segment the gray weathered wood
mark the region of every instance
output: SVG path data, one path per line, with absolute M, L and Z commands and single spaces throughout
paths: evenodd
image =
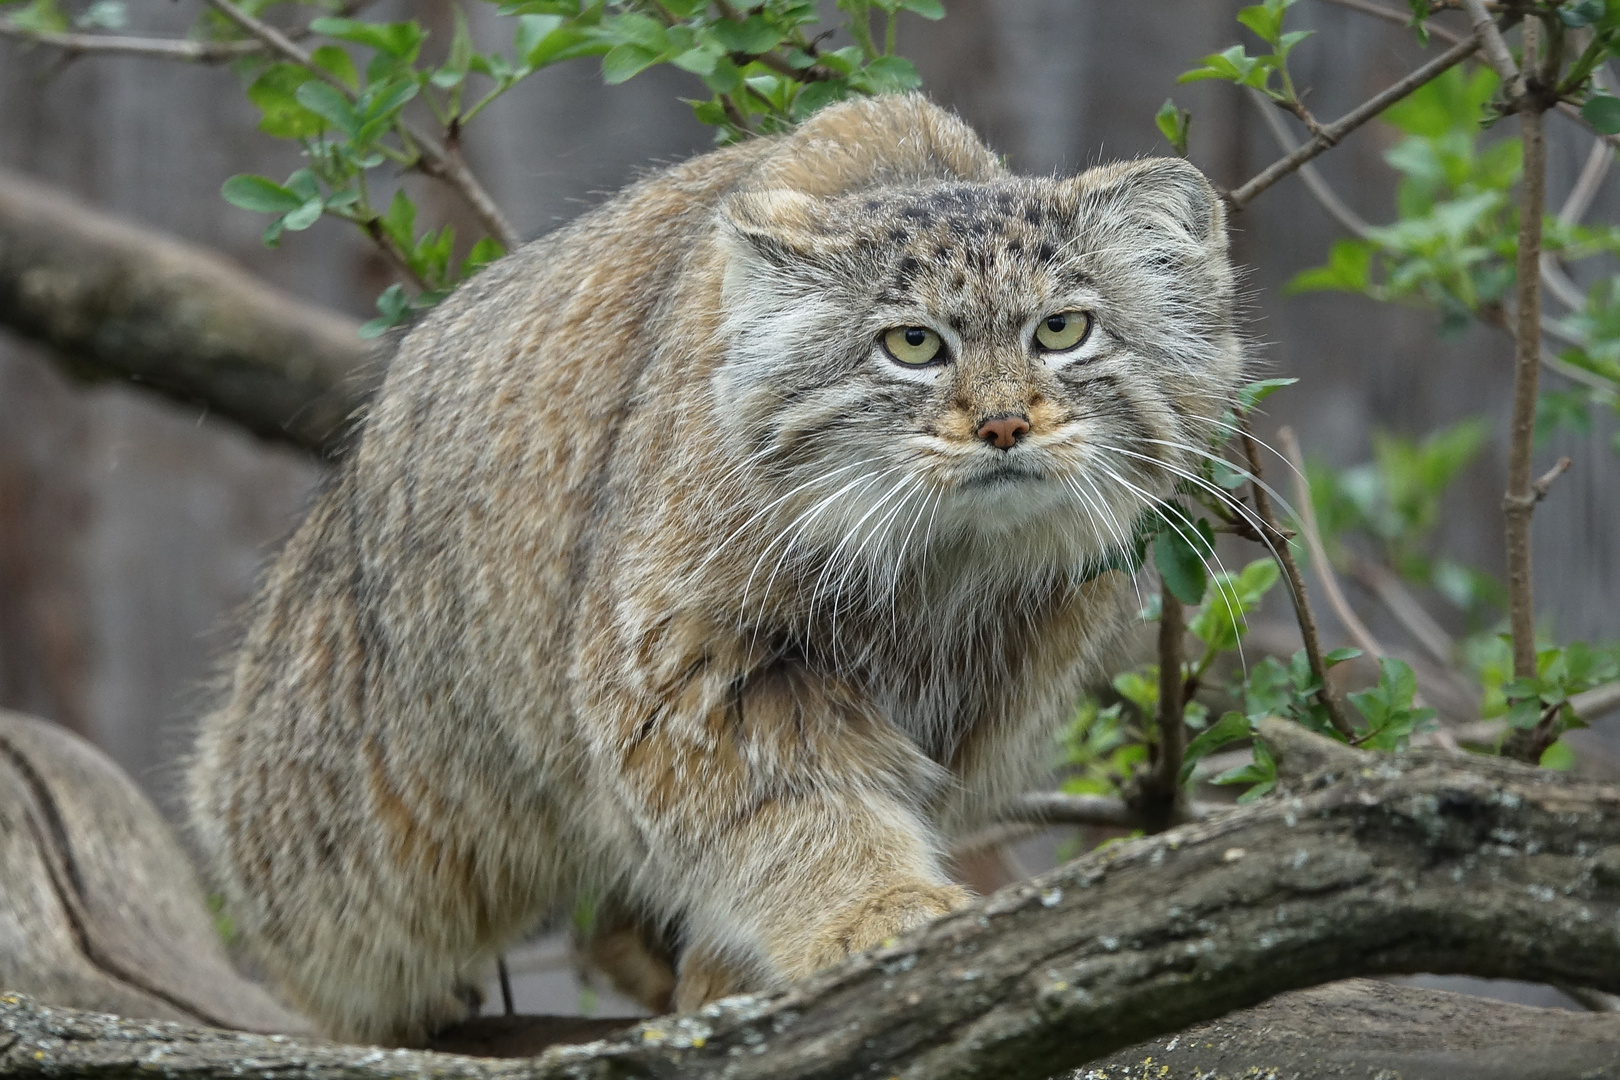
M 1267 722 L 1261 729 L 1281 760 L 1292 791 L 1150 838 L 1117 845 L 991 896 L 910 936 L 779 993 L 727 999 L 685 1016 L 648 1020 L 621 1036 L 510 1065 L 479 1065 L 468 1059 L 356 1050 L 59 1012 L 19 999 L 0 1000 L 0 1071 L 9 1075 L 189 1077 L 242 1068 L 289 1076 L 711 1077 L 810 1080 L 873 1076 L 942 1080 L 1036 1080 L 1290 990 L 1357 975 L 1426 971 L 1514 977 L 1620 990 L 1620 786 L 1580 781 L 1498 760 L 1415 753 L 1397 759 L 1352 751 L 1284 722 Z M 1571 1080 L 1620 1038 L 1620 1023 L 1609 1014 L 1567 1043 L 1580 1054 L 1561 1059 L 1557 1047 L 1535 1048 L 1536 1061 L 1557 1064 Z
M 234 971 L 214 928 L 191 866 L 156 810 L 104 754 L 50 722 L 0 710 L 0 986 L 79 1008 L 263 1032 L 308 1032 L 309 1024 Z

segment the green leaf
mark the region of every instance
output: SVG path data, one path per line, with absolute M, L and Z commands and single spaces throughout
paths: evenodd
M 19 29 L 35 33 L 57 33 L 67 31 L 70 27 L 69 21 L 59 8 L 55 0 L 32 0 L 23 10 L 10 17 L 10 22 Z
M 628 43 L 615 46 L 602 59 L 602 78 L 607 85 L 615 85 L 626 81 L 658 62 L 660 54 L 642 46 Z
M 415 248 L 416 240 L 414 227 L 416 212 L 414 204 L 403 189 L 397 189 L 392 197 L 388 210 L 379 220 L 381 226 L 402 251 L 409 252 Z
M 298 208 L 286 214 L 282 221 L 282 226 L 285 230 L 298 231 L 306 229 L 319 219 L 324 209 L 323 199 L 316 197 L 306 202 Z
M 361 141 L 369 141 L 383 127 L 390 123 L 399 110 L 417 95 L 419 88 L 416 82 L 406 79 L 401 79 L 384 85 L 369 87 L 360 104 L 364 111 L 365 122 L 360 132 Z
M 1574 751 L 1566 741 L 1561 739 L 1550 744 L 1542 754 L 1539 760 L 1539 765 L 1544 768 L 1557 771 L 1570 771 L 1576 763 Z
M 1191 116 L 1189 112 L 1178 107 L 1173 99 L 1167 98 L 1156 114 L 1155 121 L 1157 127 L 1179 156 L 1185 157 L 1187 153 L 1187 142 Z
M 1361 649 L 1353 647 L 1341 647 L 1331 651 L 1323 657 L 1324 666 L 1330 668 L 1340 663 L 1359 657 L 1364 654 Z
M 727 19 L 716 21 L 709 29 L 709 34 L 729 52 L 738 54 L 757 55 L 765 53 L 776 47 L 783 39 L 783 33 L 763 17 L 756 14 L 748 17 L 744 22 L 740 23 Z
M 1582 117 L 1597 131 L 1604 134 L 1613 134 L 1620 133 L 1620 99 L 1606 94 L 1593 94 L 1582 106 L 1581 111 Z
M 1239 402 L 1242 409 L 1246 411 L 1254 408 L 1277 391 L 1298 382 L 1298 378 L 1274 378 L 1253 381 L 1246 384 L 1239 390 Z
M 670 47 L 667 28 L 660 21 L 647 15 L 633 12 L 612 17 L 603 21 L 599 31 L 604 39 L 615 45 L 622 44 L 633 44 L 655 53 L 662 53 Z
M 1575 2 L 1563 4 L 1558 10 L 1559 20 L 1569 27 L 1578 28 L 1588 26 L 1601 19 L 1606 11 L 1604 0 L 1575 0 Z
M 1264 83 L 1263 76 L 1269 72 L 1269 66 L 1263 62 L 1265 58 L 1249 56 L 1241 45 L 1235 45 L 1222 52 L 1208 55 L 1202 59 L 1202 67 L 1182 73 L 1176 81 L 1183 83 L 1211 79 L 1221 79 L 1244 85 L 1253 85 L 1258 74 Z
M 415 21 L 382 24 L 344 18 L 323 17 L 312 20 L 309 27 L 315 33 L 368 46 L 396 60 L 406 63 L 413 63 L 427 34 Z
M 830 79 L 806 84 L 795 98 L 791 111 L 792 117 L 796 122 L 800 122 L 827 105 L 846 99 L 852 91 L 845 79 Z
M 1300 272 L 1284 286 L 1284 293 L 1289 295 L 1307 292 L 1328 290 L 1364 293 L 1369 289 L 1375 245 L 1366 241 L 1342 238 L 1331 246 L 1328 265 Z
M 411 303 L 400 284 L 393 284 L 376 299 L 376 307 L 381 316 L 363 324 L 359 331 L 359 335 L 364 338 L 376 338 L 404 320 L 410 311 Z
M 258 129 L 274 137 L 295 139 L 312 138 L 326 127 L 321 118 L 301 105 L 295 97 L 297 88 L 314 77 L 307 69 L 293 63 L 279 63 L 268 66 L 246 90 L 246 97 L 262 111 Z
M 247 210 L 272 213 L 285 213 L 298 210 L 305 205 L 305 200 L 287 188 L 264 177 L 250 174 L 239 174 L 228 179 L 222 187 L 222 196 L 231 204 Z
M 1283 15 L 1283 7 L 1274 5 L 1262 4 L 1244 8 L 1237 14 L 1237 21 L 1247 27 L 1268 44 L 1276 46 L 1280 35 Z
M 1153 549 L 1154 562 L 1166 586 L 1174 596 L 1185 605 L 1201 604 L 1208 582 L 1208 575 L 1203 555 L 1184 534 L 1186 528 L 1167 527 L 1154 538 Z
M 1232 742 L 1250 737 L 1251 731 L 1248 718 L 1234 711 L 1229 711 L 1215 724 L 1207 728 L 1188 743 L 1184 751 L 1180 782 L 1184 784 L 1190 780 L 1197 761 L 1208 754 Z
M 940 0 L 899 0 L 898 7 L 930 20 L 939 20 L 945 18 L 945 9 Z
M 918 88 L 921 84 L 921 80 L 913 64 L 907 59 L 897 56 L 884 56 L 877 59 L 851 76 L 850 82 L 873 94 L 901 93 Z
M 564 25 L 565 19 L 559 15 L 524 15 L 519 17 L 517 29 L 514 34 L 514 53 L 519 63 L 535 69 L 542 66 L 544 62 L 537 62 L 531 57 L 550 36 Z
M 300 85 L 295 92 L 296 99 L 300 105 L 327 121 L 331 125 L 351 138 L 358 134 L 361 122 L 350 102 L 339 90 L 325 83 L 311 80 Z
M 712 76 L 717 64 L 725 55 L 710 48 L 693 48 L 679 54 L 671 59 L 670 64 L 703 77 Z
M 311 59 L 316 65 L 338 78 L 352 91 L 359 91 L 359 77 L 352 60 L 347 51 L 338 46 L 329 44 L 317 48 L 311 55 Z
M 454 29 L 450 49 L 444 65 L 445 68 L 465 74 L 468 70 L 472 57 L 476 51 L 472 40 L 469 26 L 462 8 L 458 4 L 454 9 Z
M 496 239 L 487 236 L 480 239 L 471 249 L 460 267 L 460 276 L 464 278 L 472 276 L 484 267 L 505 254 L 505 249 Z

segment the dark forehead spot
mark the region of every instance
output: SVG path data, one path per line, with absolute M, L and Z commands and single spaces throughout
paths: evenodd
M 1031 202 L 1024 207 L 1023 214 L 1024 219 L 1031 224 L 1038 225 L 1044 221 L 1044 209 L 1040 204 Z
M 900 261 L 890 291 L 902 292 L 908 289 L 920 268 L 921 264 L 915 257 L 907 255 Z
M 935 247 L 935 257 L 941 260 L 945 260 L 949 258 L 952 250 L 946 245 L 940 244 Z
M 1013 255 L 1020 255 L 1023 251 L 1023 242 L 1021 238 L 1017 237 L 1012 237 L 1007 240 L 1006 247 L 1007 251 Z
M 890 241 L 899 244 L 905 243 L 909 238 L 909 233 L 903 228 L 896 227 L 889 230 L 888 237 Z
M 1056 256 L 1056 250 L 1053 244 L 1049 241 L 1043 241 L 1038 250 L 1037 257 L 1040 262 L 1045 263 L 1049 262 Z

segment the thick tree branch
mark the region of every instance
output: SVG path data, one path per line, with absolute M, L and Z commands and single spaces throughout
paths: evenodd
M 0 1072 L 15 1077 L 198 1077 L 240 1067 L 283 1077 L 485 1076 L 831 1080 L 862 1076 L 1036 1079 L 1293 988 L 1361 974 L 1428 971 L 1564 982 L 1614 992 L 1620 984 L 1620 789 L 1499 761 L 1477 760 L 1465 771 L 1440 754 L 1370 757 L 1277 720 L 1261 726 L 1286 770 L 1310 770 L 1288 793 L 1153 837 L 1116 845 L 980 902 L 894 944 L 777 994 L 727 999 L 689 1015 L 645 1021 L 623 1036 L 510 1064 L 274 1040 L 45 1010 L 16 999 L 0 1002 Z
M 1476 39 L 1469 37 L 1357 107 L 1340 119 L 1322 127 L 1310 141 L 1271 165 L 1226 196 L 1233 209 L 1241 209 L 1262 192 L 1315 157 L 1336 145 L 1348 134 L 1414 91 L 1472 55 L 1479 47 Z
M 49 346 L 66 367 L 79 376 L 126 379 L 234 421 L 261 436 L 318 451 L 333 449 L 340 433 L 365 400 L 382 370 L 378 348 L 359 339 L 355 321 L 285 295 L 212 253 L 101 214 L 18 175 L 0 170 L 0 325 Z

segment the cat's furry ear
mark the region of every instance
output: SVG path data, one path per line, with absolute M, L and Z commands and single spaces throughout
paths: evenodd
M 820 199 L 791 189 L 767 189 L 736 194 L 725 200 L 719 211 L 723 227 L 733 241 L 777 267 L 816 262 L 846 249 L 850 242 L 848 233 L 836 233 L 825 226 L 826 208 Z
M 1210 182 L 1195 166 L 1180 158 L 1153 158 L 1115 163 L 1091 169 L 1070 181 L 1071 190 L 1078 196 L 1083 214 L 1119 215 L 1148 230 L 1185 238 L 1205 249 L 1222 252 L 1227 249 L 1226 216 L 1223 200 Z

